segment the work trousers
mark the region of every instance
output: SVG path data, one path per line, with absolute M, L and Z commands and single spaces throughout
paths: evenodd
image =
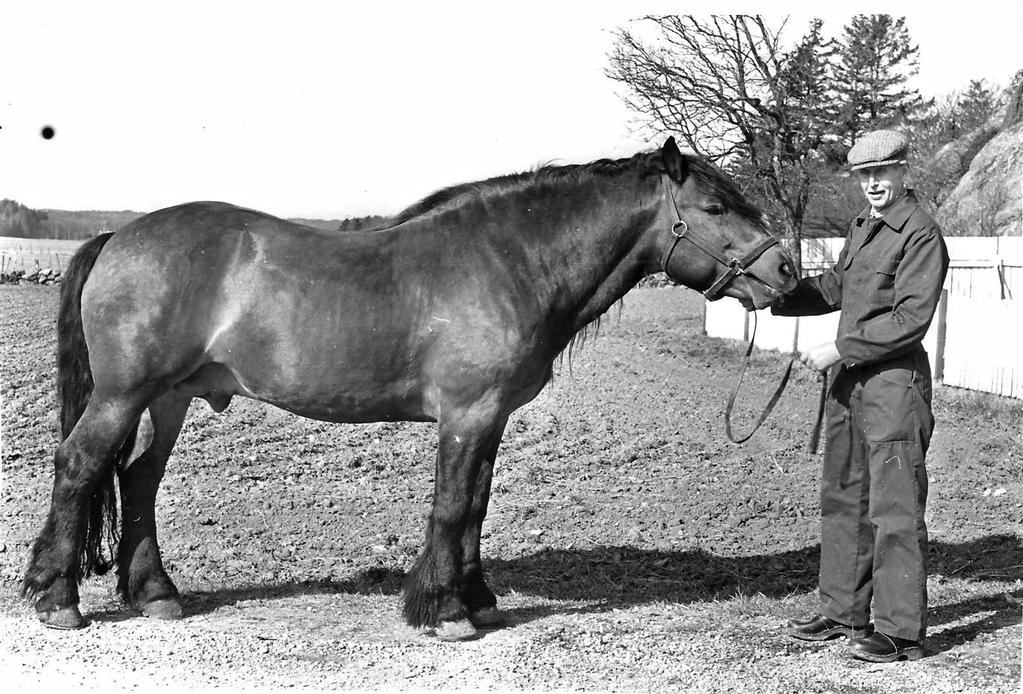
M 840 365 L 833 371 L 828 411 L 828 436 L 824 454 L 821 493 L 821 552 L 819 589 L 821 614 L 847 625 L 861 627 L 869 623 L 872 598 L 875 629 L 890 636 L 922 642 L 926 628 L 927 531 L 924 517 L 927 492 L 925 457 L 934 425 L 931 407 L 931 376 L 926 354 L 922 348 L 880 363 L 850 369 Z

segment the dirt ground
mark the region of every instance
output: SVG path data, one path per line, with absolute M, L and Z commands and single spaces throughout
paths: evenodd
M 48 507 L 57 430 L 53 376 L 55 287 L 0 286 L 2 445 L 0 556 L 0 678 L 28 690 L 402 690 L 854 692 L 1007 692 L 1019 690 L 1023 585 L 1023 444 L 1021 403 L 938 386 L 935 392 L 937 427 L 929 460 L 931 557 L 928 657 L 912 663 L 870 666 L 850 659 L 841 644 L 804 646 L 781 634 L 788 617 L 814 611 L 818 556 L 818 473 L 821 459 L 804 451 L 816 405 L 817 381 L 808 371 L 798 371 L 774 414 L 749 444 L 735 446 L 725 440 L 721 413 L 743 346 L 701 336 L 701 296 L 680 288 L 637 289 L 605 317 L 600 333 L 562 363 L 552 386 L 512 417 L 501 449 L 484 540 L 487 575 L 511 624 L 468 643 L 446 643 L 403 626 L 400 614 L 400 582 L 419 550 L 432 488 L 435 428 L 420 424 L 334 425 L 310 421 L 239 398 L 220 416 L 195 401 L 162 487 L 157 509 L 164 560 L 183 595 L 187 615 L 177 623 L 143 619 L 117 603 L 112 576 L 87 580 L 82 592 L 88 628 L 70 633 L 43 629 L 17 594 L 29 547 Z M 782 355 L 757 353 L 740 407 L 740 431 L 765 400 L 785 365 Z

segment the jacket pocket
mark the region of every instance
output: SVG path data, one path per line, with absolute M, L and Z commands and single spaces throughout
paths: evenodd
M 876 273 L 880 275 L 884 275 L 893 278 L 895 277 L 899 264 L 899 260 L 882 260 L 880 263 Z
M 886 260 L 882 260 L 874 275 L 874 285 L 870 304 L 889 308 L 894 305 L 895 287 L 895 282 L 898 265 L 898 261 Z

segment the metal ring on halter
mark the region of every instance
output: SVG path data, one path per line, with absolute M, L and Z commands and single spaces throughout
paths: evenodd
M 688 224 L 683 220 L 679 219 L 677 222 L 673 223 L 671 230 L 672 234 L 678 238 L 682 238 L 689 229 Z M 677 229 L 682 226 L 682 231 L 678 233 Z

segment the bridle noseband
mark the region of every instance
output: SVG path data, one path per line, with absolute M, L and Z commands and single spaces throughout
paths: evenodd
M 703 294 L 709 302 L 719 299 L 726 288 L 738 275 L 747 275 L 766 285 L 763 281 L 747 271 L 767 250 L 779 242 L 771 236 L 756 245 L 741 258 L 728 258 L 704 237 L 693 229 L 682 219 L 669 183 L 665 179 L 664 186 L 672 205 L 677 221 L 672 224 L 671 231 L 673 239 L 661 258 L 661 268 L 668 279 L 676 284 L 683 284 L 671 276 L 668 265 L 672 255 L 680 241 L 686 239 L 726 268 Z

